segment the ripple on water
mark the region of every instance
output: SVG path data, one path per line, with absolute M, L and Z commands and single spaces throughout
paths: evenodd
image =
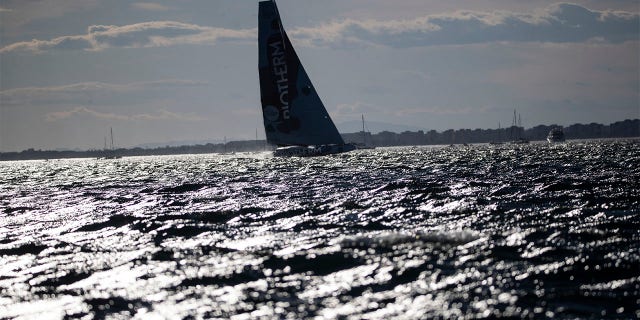
M 0 163 L 0 317 L 102 318 L 107 317 L 232 318 L 488 318 L 633 318 L 638 316 L 640 248 L 640 144 L 636 141 L 595 141 L 557 145 L 499 146 L 379 148 L 320 158 L 291 159 L 273 158 L 264 153 L 225 155 L 195 155 L 122 158 L 116 161 L 86 159 Z

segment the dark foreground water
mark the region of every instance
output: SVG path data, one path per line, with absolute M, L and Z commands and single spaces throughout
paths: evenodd
M 358 151 L 336 156 L 306 159 L 271 158 L 269 153 L 125 158 L 117 160 L 68 160 L 0 162 L 0 318 L 162 318 L 417 319 L 444 318 L 636 318 L 640 316 L 640 142 L 629 140 L 552 145 L 444 147 L 414 147 Z

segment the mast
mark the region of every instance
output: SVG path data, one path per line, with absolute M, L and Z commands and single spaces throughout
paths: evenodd
M 256 151 L 259 150 L 259 146 L 258 133 L 258 128 L 256 128 L 255 131 L 255 141 L 254 146 Z
M 521 114 L 518 114 L 518 126 L 521 127 L 522 127 Z
M 362 133 L 363 137 L 363 146 L 366 145 L 366 136 L 365 129 L 364 116 L 362 113 L 362 129 L 363 135 Z
M 111 148 L 112 152 L 114 150 L 114 146 L 113 133 L 112 127 L 111 126 L 110 131 L 111 144 Z
M 511 134 L 511 139 L 514 140 L 515 140 L 515 132 L 516 128 L 515 128 L 517 124 L 516 119 L 516 110 L 514 109 L 513 117 L 512 121 Z

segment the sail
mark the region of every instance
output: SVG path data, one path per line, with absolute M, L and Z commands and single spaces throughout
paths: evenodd
M 297 145 L 301 146 L 335 144 L 344 144 L 343 140 L 315 90 L 294 49 L 282 25 L 275 1 L 265 1 L 259 3 L 259 69 L 261 100 L 266 137 L 269 142 L 280 146 Z

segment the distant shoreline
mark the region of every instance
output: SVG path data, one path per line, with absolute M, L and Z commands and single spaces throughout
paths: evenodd
M 438 145 L 484 143 L 500 143 L 522 138 L 532 141 L 540 141 L 545 140 L 548 133 L 552 128 L 561 127 L 556 125 L 540 125 L 527 129 L 515 126 L 498 129 L 473 129 L 448 130 L 441 132 L 433 130 L 427 132 L 421 131 L 408 131 L 397 133 L 385 131 L 374 134 L 367 132 L 346 133 L 342 135 L 346 143 L 363 143 L 363 137 L 366 144 L 379 147 L 417 145 Z M 0 152 L 0 161 L 37 160 L 76 158 L 93 158 L 162 155 L 218 153 L 260 151 L 272 150 L 273 146 L 268 145 L 265 140 L 249 140 L 247 141 L 232 141 L 225 143 L 159 147 L 155 148 L 122 148 L 110 150 L 62 151 L 38 150 L 30 149 L 19 152 Z M 608 125 L 594 123 L 588 124 L 576 124 L 563 128 L 567 140 L 584 139 L 628 138 L 640 137 L 640 119 L 619 121 Z

